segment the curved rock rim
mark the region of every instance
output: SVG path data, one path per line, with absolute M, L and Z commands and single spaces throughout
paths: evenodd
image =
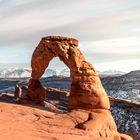
M 46 36 L 42 38 L 42 40 L 55 41 L 66 41 L 70 43 L 70 44 L 74 44 L 74 45 L 78 46 L 78 40 L 74 38 L 61 36 Z

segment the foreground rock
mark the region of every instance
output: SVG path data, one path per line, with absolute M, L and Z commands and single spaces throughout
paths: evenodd
M 48 66 L 49 62 L 55 57 L 58 57 L 62 61 L 68 66 L 70 70 L 72 83 L 68 100 L 68 107 L 69 111 L 65 116 L 72 116 L 74 125 L 67 123 L 68 118 L 64 123 L 72 128 L 78 128 L 84 130 L 95 139 L 110 140 L 133 140 L 129 136 L 118 133 L 114 120 L 109 110 L 110 108 L 110 104 L 109 99 L 106 93 L 96 72 L 93 67 L 90 63 L 86 61 L 83 55 L 77 47 L 78 46 L 78 42 L 76 39 L 57 36 L 50 36 L 42 39 L 33 54 L 31 63 L 32 69 L 32 73 L 28 88 L 27 97 L 30 100 L 41 103 L 45 100 L 45 90 L 40 81 L 41 76 L 44 74 L 45 70 Z M 21 92 L 19 97 L 18 101 L 22 100 Z
M 104 139 L 105 140 L 109 140 L 110 136 L 109 138 L 104 138 L 105 135 L 110 133 L 106 133 L 108 130 L 108 128 L 104 134 L 104 130 L 103 132 L 102 130 L 99 137 L 98 131 L 99 127 L 102 127 L 98 125 L 98 127 L 94 126 L 95 127 L 95 131 L 90 130 L 86 130 L 86 131 L 81 129 L 75 128 L 77 122 L 81 122 L 88 118 L 88 112 L 87 112 L 83 110 L 79 110 L 61 114 L 57 113 L 49 112 L 43 108 L 36 105 L 30 104 L 28 104 L 28 106 L 13 104 L 7 103 L 2 103 L 1 101 L 0 106 L 0 138 L 4 140 L 32 140 L 30 139 L 37 140 L 55 140 L 53 139 L 62 140 L 100 140 Z M 117 140 L 118 138 L 116 134 L 116 138 L 112 138 L 112 139 Z M 96 115 L 96 111 L 92 114 Z M 106 120 L 105 118 L 106 122 L 109 122 Z M 113 129 L 115 128 L 110 128 Z
M 140 140 L 140 105 L 138 105 L 138 102 L 134 102 L 120 99 L 110 98 L 111 100 L 111 111 L 119 132 L 131 135 L 132 136 L 134 140 Z M 62 77 L 58 76 L 60 77 L 56 77 L 42 78 L 41 81 L 44 86 L 46 86 L 46 101 L 47 101 L 52 104 L 48 105 L 47 108 L 53 107 L 49 110 L 53 110 L 57 108 L 56 107 L 63 110 L 67 110 L 67 103 L 69 92 L 70 84 L 71 86 L 70 78 Z M 3 85 L 7 85 L 8 88 L 8 86 L 7 82 L 16 85 L 15 80 L 19 83 L 17 83 L 20 87 L 24 87 L 21 89 L 25 90 L 27 85 L 28 85 L 28 80 L 24 79 L 7 79 L 10 81 L 8 81 L 4 79 L 2 81 L 3 84 L 1 84 L 0 83 L 1 89 Z M 50 88 L 53 87 L 57 87 L 57 89 L 55 88 Z M 13 86 L 14 90 L 13 93 L 15 90 L 15 88 Z M 11 93 L 12 91 L 12 90 L 8 92 Z M 64 89 L 59 89 L 62 88 Z M 9 93 L 4 93 L 7 94 Z M 1 98 L 0 100 L 1 102 Z
M 71 140 L 73 139 L 78 140 L 83 139 L 88 140 L 92 138 L 92 136 L 87 135 L 85 131 L 84 130 L 80 130 L 73 127 L 75 125 L 73 121 L 72 117 L 69 116 L 65 114 L 59 114 L 48 112 L 44 110 L 37 109 L 37 106 L 31 106 L 31 107 L 20 105 L 4 103 L 0 103 L 0 138 L 3 140 L 33 140 L 55 140 L 53 139 L 61 140 Z M 61 123 L 64 122 L 66 123 Z

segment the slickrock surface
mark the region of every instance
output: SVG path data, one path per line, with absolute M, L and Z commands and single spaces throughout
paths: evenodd
M 79 122 L 86 120 L 88 116 L 88 112 L 83 110 L 83 111 L 79 110 L 70 112 L 69 113 L 61 114 L 57 113 L 49 112 L 42 107 L 42 108 L 35 105 L 26 106 L 8 103 L 4 103 L 0 102 L 0 139 L 5 140 L 57 140 L 105 140 L 109 140 L 110 139 L 104 137 L 104 135 L 108 134 L 112 135 L 109 133 L 105 133 L 102 130 L 99 137 L 97 126 L 97 124 L 93 125 L 96 129 L 94 131 L 90 130 L 84 130 L 76 128 L 75 127 L 75 126 L 79 120 Z M 116 135 L 116 139 L 111 138 L 113 139 L 111 140 L 117 140 L 118 138 Z M 95 115 L 96 117 L 96 113 L 94 113 Z M 106 116 L 104 119 L 106 120 Z M 98 122 L 101 123 L 103 122 Z
M 37 108 L 36 106 L 30 106 L 32 107 L 27 106 L 12 104 L 4 103 L 0 103 L 0 139 L 3 140 L 67 140 L 81 140 L 89 140 L 93 137 L 86 134 L 86 131 L 78 129 L 76 129 L 73 127 L 75 123 L 73 120 L 73 118 L 68 115 L 64 114 L 57 114 L 38 109 Z
M 106 93 L 96 72 L 93 67 L 90 63 L 86 61 L 83 55 L 77 46 L 78 42 L 76 39 L 57 36 L 50 36 L 42 39 L 32 55 L 32 59 L 31 63 L 32 69 L 32 73 L 28 88 L 27 96 L 30 100 L 42 103 L 45 99 L 45 90 L 39 81 L 41 77 L 44 73 L 46 68 L 47 68 L 49 63 L 54 57 L 58 57 L 62 61 L 69 67 L 70 71 L 70 75 L 72 82 L 70 93 L 68 100 L 68 106 L 69 112 L 62 117 L 62 119 L 59 119 L 59 123 L 63 124 L 63 127 L 69 127 L 72 129 L 76 128 L 81 129 L 86 131 L 83 132 L 87 132 L 89 136 L 92 136 L 92 139 L 96 140 L 100 139 L 105 140 L 133 140 L 129 136 L 122 134 L 118 133 L 114 120 L 109 110 L 110 108 L 110 104 L 109 99 Z M 69 116 L 73 118 L 73 123 L 70 123 L 68 118 L 65 119 L 66 116 Z M 50 128 L 50 133 L 54 132 Z M 53 125 L 57 125 L 56 121 Z

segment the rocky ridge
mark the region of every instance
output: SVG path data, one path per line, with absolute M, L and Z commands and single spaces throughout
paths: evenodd
M 115 77 L 110 77 L 102 78 L 102 83 L 104 87 L 109 95 L 110 96 L 117 98 L 127 99 L 136 101 L 140 101 L 140 70 L 136 70 L 138 71 L 133 71 L 127 74 L 121 76 Z

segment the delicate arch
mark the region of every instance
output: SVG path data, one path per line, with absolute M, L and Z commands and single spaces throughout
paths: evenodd
M 32 78 L 29 83 L 29 90 L 30 98 L 35 99 L 35 95 L 33 83 L 35 83 L 35 81 L 39 81 L 39 80 L 45 71 L 45 70 L 48 66 L 49 62 L 55 57 L 59 57 L 59 59 L 65 63 L 69 68 L 70 70 L 70 74 L 72 82 L 71 88 L 70 91 L 69 101 L 68 106 L 69 104 L 69 109 L 83 108 L 86 109 L 109 109 L 110 105 L 108 97 L 101 83 L 99 78 L 94 69 L 92 65 L 86 61 L 83 55 L 77 46 L 78 46 L 78 40 L 71 38 L 56 36 L 50 36 L 42 38 L 42 39 L 32 55 L 31 68 L 32 66 L 32 74 L 31 76 Z M 40 93 L 35 93 L 40 95 L 42 94 L 41 90 Z

